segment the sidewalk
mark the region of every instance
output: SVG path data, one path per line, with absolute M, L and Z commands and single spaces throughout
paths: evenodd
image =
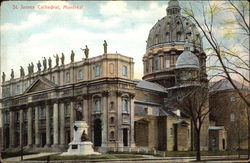
M 27 159 L 35 158 L 43 156 L 47 156 L 55 154 L 58 154 L 56 152 L 54 153 L 41 153 L 37 154 L 25 155 L 23 157 L 24 160 Z M 12 157 L 4 159 L 3 158 L 4 163 L 7 162 L 20 162 L 21 160 L 21 156 L 17 156 L 19 157 Z
M 69 163 L 92 162 L 105 163 L 109 162 L 116 163 L 130 163 L 134 162 L 138 163 L 142 162 L 147 163 L 152 163 L 171 162 L 181 162 L 179 163 L 191 162 L 195 161 L 195 157 L 156 157 L 149 155 L 144 155 L 143 154 L 144 158 L 118 159 L 109 159 L 105 160 L 101 159 L 87 160 L 61 160 L 49 161 L 52 163 Z M 232 155 L 228 156 L 202 156 L 202 161 L 195 163 L 208 163 L 206 162 L 213 163 L 233 163 L 237 162 L 246 163 L 250 162 L 247 160 L 238 160 L 236 155 Z M 43 156 L 47 156 L 52 155 L 58 153 L 41 153 L 39 154 L 26 155 L 22 158 L 27 159 L 29 159 Z M 18 157 L 14 157 L 6 159 L 4 159 L 4 163 L 14 163 L 21 162 L 21 158 L 19 155 Z M 41 163 L 45 163 L 46 161 L 22 161 L 25 163 L 37 163 L 37 162 Z M 246 156 L 242 157 L 246 159 Z

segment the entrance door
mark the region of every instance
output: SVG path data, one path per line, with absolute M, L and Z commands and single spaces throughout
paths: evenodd
M 124 146 L 128 146 L 128 129 L 124 128 L 123 131 L 123 144 Z
M 94 146 L 101 146 L 102 139 L 102 135 L 101 120 L 100 119 L 96 119 L 94 122 Z
M 46 133 L 41 133 L 41 145 L 43 148 L 46 144 Z

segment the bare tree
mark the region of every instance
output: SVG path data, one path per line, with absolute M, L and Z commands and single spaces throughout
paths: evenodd
M 241 78 L 243 82 L 250 86 L 249 74 L 250 70 L 249 51 L 249 38 L 250 34 L 249 21 L 249 1 L 244 0 L 242 1 L 233 1 L 229 0 L 221 4 L 210 2 L 206 2 L 206 4 L 202 4 L 203 8 L 199 10 L 202 14 L 195 14 L 191 4 L 189 8 L 184 8 L 184 13 L 190 18 L 194 21 L 201 31 L 209 46 L 208 50 L 210 51 L 210 58 L 215 57 L 214 67 L 210 67 L 217 73 L 213 76 L 218 76 L 226 78 L 231 84 L 240 97 L 247 105 L 246 111 L 248 116 L 248 160 L 250 156 L 250 115 L 249 117 L 250 109 L 250 100 L 236 85 L 233 81 L 233 78 L 237 77 Z M 219 34 L 217 30 L 218 24 L 222 27 L 224 31 L 222 35 Z M 202 15 L 202 20 L 194 15 Z M 224 15 L 228 16 L 224 19 L 220 19 Z M 236 45 L 241 47 L 237 50 Z M 235 46 L 229 46 L 233 44 Z
M 189 87 L 185 88 L 185 91 L 176 91 L 176 96 L 172 96 L 172 98 L 168 98 L 167 101 L 168 105 L 172 107 L 179 108 L 183 114 L 184 114 L 189 117 L 190 117 L 195 133 L 195 141 L 196 159 L 199 160 L 201 159 L 200 150 L 200 139 L 202 126 L 207 118 L 210 111 L 207 104 L 208 104 L 208 89 L 204 87 L 200 86 L 191 86 L 193 87 Z

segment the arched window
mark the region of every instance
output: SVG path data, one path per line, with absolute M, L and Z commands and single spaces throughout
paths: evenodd
M 95 112 L 100 113 L 101 111 L 101 99 L 99 97 L 95 99 Z
M 70 82 L 70 73 L 68 72 L 66 72 L 66 75 L 65 82 L 68 83 Z
M 122 111 L 124 112 L 128 112 L 128 99 L 124 98 L 123 97 L 122 104 Z
M 78 71 L 78 80 L 82 80 L 83 78 L 83 70 L 82 69 Z
M 111 131 L 110 134 L 110 139 L 114 139 L 114 131 Z
M 110 124 L 114 124 L 114 117 L 111 117 L 110 120 Z

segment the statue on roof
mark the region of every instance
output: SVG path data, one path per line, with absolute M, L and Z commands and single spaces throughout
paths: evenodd
M 108 45 L 105 39 L 104 41 L 104 45 L 103 43 L 104 50 L 104 54 L 108 53 L 107 52 L 107 47 Z
M 31 73 L 34 73 L 34 65 L 32 61 L 31 64 L 31 68 L 30 66 Z
M 38 73 L 39 72 L 41 71 L 41 66 L 40 59 L 37 64 Z
M 4 72 L 2 74 L 2 83 L 4 83 L 5 82 L 5 78 L 6 76 Z
M 11 79 L 14 79 L 14 72 L 12 68 L 11 71 Z
M 32 74 L 31 73 L 31 66 L 29 62 L 28 69 L 28 75 Z
M 88 59 L 89 51 L 88 47 L 87 46 L 86 44 L 85 49 L 82 49 L 81 47 L 82 52 L 83 50 L 86 58 L 87 59 Z
M 57 53 L 56 56 L 52 55 L 56 58 L 56 67 L 59 66 L 59 57 Z
M 71 63 L 75 62 L 74 61 L 75 53 L 74 54 L 73 50 L 71 50 Z
M 52 60 L 50 56 L 48 60 L 48 65 L 49 67 L 47 68 L 51 69 L 52 67 Z
M 62 54 L 61 61 L 61 65 L 64 65 L 64 60 L 65 58 L 63 52 Z
M 46 70 L 47 68 L 47 61 L 45 57 L 43 57 L 43 67 L 44 69 L 42 70 Z
M 20 77 L 26 76 L 25 75 L 25 74 L 24 70 L 22 66 L 20 66 Z

